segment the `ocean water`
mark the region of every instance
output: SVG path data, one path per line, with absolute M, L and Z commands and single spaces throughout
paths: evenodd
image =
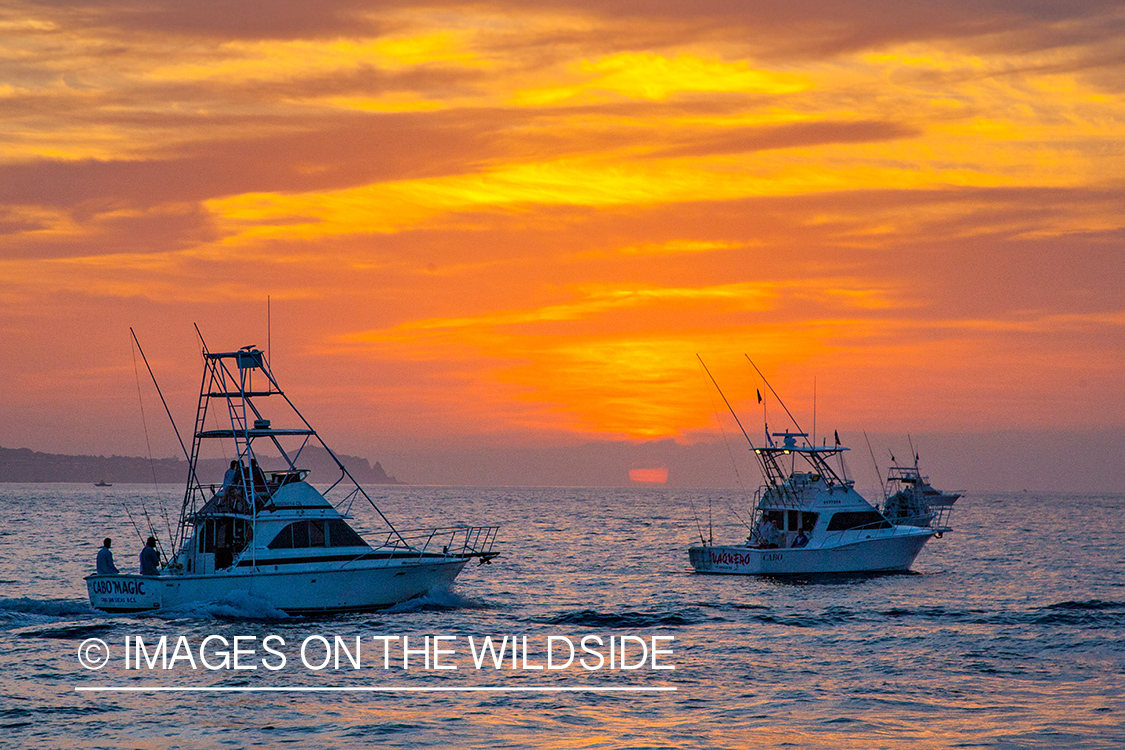
M 468 566 L 453 587 L 382 612 L 315 618 L 288 617 L 245 595 L 152 616 L 106 616 L 88 608 L 83 580 L 105 535 L 113 536 L 119 568 L 133 568 L 140 545 L 129 518 L 144 526 L 144 511 L 158 528 L 179 503 L 179 487 L 0 485 L 0 746 L 35 748 L 238 748 L 242 747 L 581 748 L 1114 748 L 1125 747 L 1125 495 L 969 494 L 954 507 L 953 532 L 929 542 L 908 574 L 788 580 L 695 575 L 685 552 L 712 520 L 715 541 L 734 541 L 746 535 L 730 508 L 745 516 L 745 493 L 654 489 L 374 488 L 380 507 L 403 528 L 460 523 L 500 523 L 502 556 L 489 566 Z M 530 666 L 542 666 L 547 636 L 651 639 L 668 636 L 658 663 L 675 669 L 568 669 L 474 668 L 466 639 L 528 637 Z M 121 659 L 126 637 L 154 644 L 162 636 L 195 649 L 210 635 L 252 644 L 254 670 L 192 668 L 184 658 L 167 669 L 125 669 Z M 392 648 L 388 670 L 372 636 L 406 636 L 412 646 L 443 635 L 455 670 L 426 669 L 418 652 L 406 671 Z M 572 692 L 298 692 L 294 687 L 546 687 L 676 688 L 664 691 Z M 348 645 L 362 638 L 361 669 L 347 661 L 315 671 L 299 662 L 298 645 L 312 638 L 313 666 L 338 635 Z M 284 687 L 276 692 L 79 692 L 76 687 Z M 77 651 L 89 637 L 106 641 L 112 659 L 97 672 L 82 667 Z M 260 643 L 271 634 L 285 642 L 286 667 L 267 670 Z M 358 528 L 374 527 L 372 511 L 355 506 Z

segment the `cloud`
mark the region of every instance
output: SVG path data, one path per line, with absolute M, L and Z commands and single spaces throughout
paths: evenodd
M 702 351 L 729 383 L 745 383 L 743 352 L 751 350 L 800 393 L 815 370 L 850 419 L 942 425 L 1121 419 L 1108 383 L 1120 382 L 1123 184 L 1122 10 L 1107 2 L 800 2 L 547 2 L 535 6 L 332 2 L 313 6 L 155 2 L 142 6 L 114 1 L 91 5 L 11 4 L 0 11 L 0 118 L 0 345 L 29 361 L 5 381 L 8 414 L 58 411 L 37 435 L 89 408 L 80 391 L 110 392 L 111 331 L 133 318 L 158 327 L 163 341 L 200 319 L 230 338 L 259 338 L 264 297 L 278 301 L 294 374 L 324 411 L 347 415 L 357 435 L 469 435 L 678 437 L 708 428 L 712 413 L 694 356 Z M 27 384 L 51 380 L 47 361 L 64 346 L 96 376 L 82 380 L 60 369 L 54 392 L 78 394 L 56 406 Z M 83 435 L 115 418 L 107 405 Z
M 724 131 L 699 134 L 694 141 L 689 135 L 682 136 L 686 143 L 661 149 L 649 155 L 663 157 L 698 156 L 738 153 L 838 143 L 862 143 L 892 140 L 919 136 L 923 132 L 919 127 L 903 123 L 872 121 L 859 122 L 807 122 L 765 127 L 734 128 Z

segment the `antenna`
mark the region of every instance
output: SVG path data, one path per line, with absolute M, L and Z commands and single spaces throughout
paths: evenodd
M 270 296 L 267 294 L 267 342 L 266 353 L 268 359 L 271 353 L 271 303 Z

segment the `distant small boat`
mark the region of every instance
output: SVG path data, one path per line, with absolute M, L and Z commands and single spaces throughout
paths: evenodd
M 109 487 L 114 486 L 110 483 L 108 483 L 103 480 L 96 483 L 93 485 L 96 487 Z
M 892 466 L 889 470 L 887 481 L 887 492 L 881 511 L 888 521 L 898 526 L 927 527 L 944 524 L 955 501 L 962 496 L 958 493 L 943 492 L 933 487 L 929 482 L 929 478 L 920 474 L 917 453 L 913 466 Z

